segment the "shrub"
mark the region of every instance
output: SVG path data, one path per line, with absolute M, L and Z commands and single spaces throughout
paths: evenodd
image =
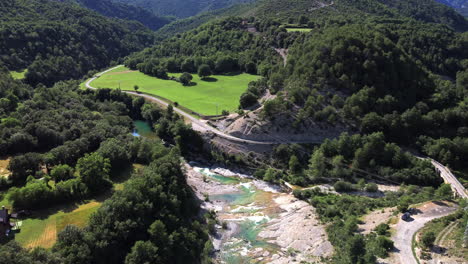
M 430 232 L 424 233 L 422 236 L 421 241 L 422 245 L 426 248 L 432 247 L 435 241 L 436 237 L 435 233 L 431 231 Z
M 179 77 L 179 81 L 185 86 L 190 84 L 193 78 L 192 75 L 186 72 L 185 72 Z
M 370 183 L 366 185 L 365 190 L 368 192 L 378 192 L 379 190 L 377 184 L 373 183 Z
M 343 181 L 338 181 L 333 185 L 334 189 L 338 192 L 346 192 L 353 191 L 355 190 L 351 183 Z

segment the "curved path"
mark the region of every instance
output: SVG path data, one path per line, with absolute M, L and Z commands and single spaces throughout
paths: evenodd
M 192 124 L 193 129 L 199 131 L 205 132 L 207 131 L 213 133 L 222 138 L 230 140 L 236 142 L 245 144 L 268 145 L 274 145 L 284 143 L 322 143 L 317 141 L 285 141 L 287 140 L 263 141 L 251 140 L 239 138 L 225 133 L 217 129 L 198 119 L 178 108 L 173 106 L 175 112 L 188 119 Z M 129 94 L 142 97 L 149 100 L 153 101 L 166 107 L 170 104 L 156 97 L 150 95 L 129 91 L 122 91 Z M 87 81 L 85 84 L 87 89 L 97 89 L 90 84 L 100 76 L 108 72 L 121 67 L 124 65 L 119 65 L 102 72 L 97 74 Z
M 409 264 L 418 264 L 418 262 L 413 254 L 412 247 L 412 240 L 415 233 L 422 228 L 425 224 L 434 219 L 446 216 L 456 211 L 457 207 L 455 207 L 443 204 L 434 204 L 428 203 L 418 208 L 422 212 L 412 216 L 412 219 L 409 221 L 404 221 L 400 219 L 395 228 L 396 230 L 395 234 L 391 237 L 394 242 L 394 246 L 397 249 L 393 256 L 398 260 L 394 263 Z
M 446 183 L 450 184 L 453 190 L 456 194 L 462 198 L 466 199 L 468 198 L 468 194 L 464 186 L 460 183 L 456 177 L 447 167 L 436 161 L 432 159 L 429 159 L 433 165 L 437 170 Z

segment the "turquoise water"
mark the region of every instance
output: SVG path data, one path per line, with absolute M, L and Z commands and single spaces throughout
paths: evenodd
M 132 135 L 136 137 L 143 137 L 152 139 L 157 138 L 157 136 L 155 132 L 153 130 L 148 122 L 139 120 L 135 120 L 137 121 L 134 121 L 134 125 L 135 129 L 133 130 Z
M 269 210 L 272 205 L 272 198 L 274 194 L 257 188 L 249 179 L 222 176 L 211 172 L 207 169 L 203 169 L 199 171 L 212 180 L 228 185 L 236 185 L 238 191 L 231 193 L 227 193 L 216 195 L 210 195 L 210 200 L 221 200 L 228 204 L 228 208 L 218 213 L 218 217 L 228 222 L 233 220 L 237 225 L 237 230 L 228 241 L 224 242 L 221 248 L 219 256 L 223 263 L 234 264 L 268 263 L 264 261 L 260 261 L 254 257 L 252 252 L 257 248 L 261 248 L 272 253 L 279 251 L 279 247 L 264 240 L 259 238 L 258 235 L 271 218 L 277 215 Z

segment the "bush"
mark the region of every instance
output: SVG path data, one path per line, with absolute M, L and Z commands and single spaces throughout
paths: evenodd
M 240 104 L 242 108 L 247 108 L 251 106 L 252 106 L 257 103 L 257 96 L 250 92 L 246 92 L 242 94 L 240 98 Z
M 64 164 L 66 165 L 58 165 L 52 169 L 50 175 L 56 183 L 57 182 L 65 181 L 72 178 L 73 178 L 73 172 L 74 174 L 73 168 L 72 168 L 68 165 Z
M 355 189 L 352 185 L 351 183 L 343 181 L 338 181 L 333 185 L 334 189 L 338 192 L 345 192 L 354 191 Z
M 201 79 L 203 79 L 210 76 L 212 73 L 210 66 L 206 64 L 201 65 L 198 69 L 198 74 Z
M 365 191 L 370 192 L 378 192 L 379 190 L 377 184 L 373 183 L 370 183 L 366 185 L 365 190 Z
M 421 241 L 422 245 L 426 248 L 432 247 L 435 241 L 436 237 L 435 233 L 431 231 L 430 232 L 424 233 L 421 239 Z
M 190 84 L 193 78 L 192 75 L 186 72 L 185 72 L 179 77 L 179 81 L 185 86 L 186 86 Z
M 376 227 L 374 230 L 378 235 L 384 235 L 384 236 L 388 234 L 389 226 L 390 225 L 382 223 L 377 226 Z

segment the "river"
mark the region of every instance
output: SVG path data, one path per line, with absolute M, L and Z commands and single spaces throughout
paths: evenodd
M 211 166 L 203 165 L 193 162 L 189 162 L 184 165 L 187 172 L 187 182 L 199 199 L 203 201 L 201 205 L 202 209 L 216 211 L 219 224 L 217 228 L 217 234 L 212 237 L 214 247 L 216 251 L 215 258 L 216 263 L 236 264 L 253 263 L 268 263 L 321 262 L 321 258 L 330 256 L 333 249 L 327 238 L 324 228 L 317 219 L 313 208 L 306 202 L 297 200 L 292 194 L 283 192 L 279 187 L 253 178 L 249 175 L 240 174 L 218 166 Z M 157 138 L 155 134 L 147 123 L 143 121 L 135 121 L 133 135 L 152 138 Z
M 328 240 L 324 229 L 315 216 L 314 208 L 307 203 L 296 199 L 292 194 L 283 192 L 279 187 L 253 178 L 248 175 L 235 173 L 224 168 L 204 166 L 194 163 L 188 163 L 186 167 L 189 184 L 201 200 L 208 196 L 208 201 L 203 202 L 202 207 L 207 210 L 215 210 L 220 224 L 217 229 L 219 234 L 213 238 L 213 242 L 217 252 L 216 259 L 218 263 L 291 263 L 303 261 L 310 262 L 320 261 L 322 257 L 329 257 L 332 252 L 332 247 Z

